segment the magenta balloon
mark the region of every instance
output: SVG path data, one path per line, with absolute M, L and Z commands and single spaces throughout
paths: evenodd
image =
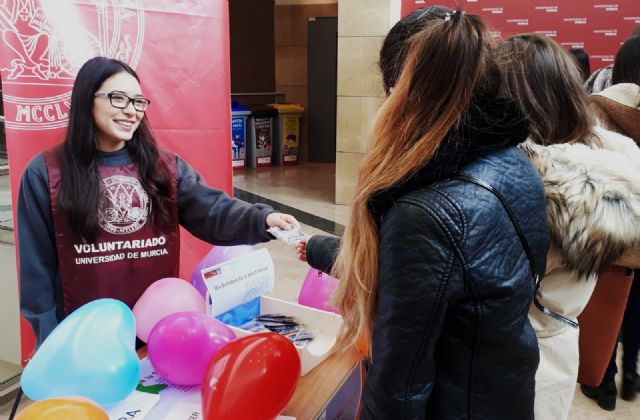
M 149 286 L 141 296 L 133 307 L 133 311 L 136 322 L 136 334 L 140 340 L 147 342 L 151 331 L 157 322 L 168 315 L 179 312 L 192 311 L 206 313 L 206 308 L 204 299 L 198 292 L 189 282 L 178 278 L 165 278 L 155 282 Z
M 149 358 L 155 370 L 164 378 L 176 384 L 183 385 L 200 385 L 204 377 L 209 361 L 225 345 L 236 338 L 235 334 L 228 326 L 214 318 L 198 312 L 183 312 L 170 315 L 159 321 L 151 332 L 147 346 Z
M 201 270 L 249 253 L 254 250 L 252 246 L 245 245 L 244 245 L 226 247 L 222 246 L 214 246 L 195 267 L 192 272 L 191 279 L 191 283 L 202 296 L 206 296 L 207 290 L 201 275 Z
M 337 308 L 329 304 L 333 293 L 337 287 L 339 280 L 327 274 L 313 268 L 310 268 L 307 274 L 298 298 L 298 304 L 336 313 L 339 313 Z

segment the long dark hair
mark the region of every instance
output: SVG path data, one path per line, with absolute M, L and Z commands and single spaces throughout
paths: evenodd
M 503 88 L 506 95 L 517 101 L 529 122 L 531 139 L 538 144 L 545 145 L 557 143 L 596 141 L 592 131 L 594 123 L 586 90 L 582 85 L 581 75 L 576 61 L 552 39 L 538 34 L 522 34 L 508 39 L 499 45 L 497 54 L 504 78 Z
M 616 55 L 612 75 L 612 84 L 625 83 L 634 83 L 640 85 L 640 36 L 633 36 L 626 41 L 619 50 Z
M 350 217 L 334 270 L 341 281 L 334 298 L 343 314 L 344 321 L 339 340 L 345 346 L 356 341 L 365 331 L 370 331 L 375 313 L 376 281 L 378 273 L 378 254 L 379 232 L 377 223 L 368 206 L 369 200 L 373 195 L 394 185 L 416 171 L 432 158 L 450 130 L 464 117 L 474 96 L 491 86 L 497 86 L 499 76 L 492 54 L 492 37 L 489 28 L 480 17 L 441 7 L 432 7 L 410 17 L 417 22 L 403 21 L 392 29 L 381 51 L 381 66 L 388 96 L 378 112 L 370 138 L 369 148 L 360 167 L 356 191 Z M 393 46 L 403 49 L 401 57 L 394 57 L 398 52 Z
M 99 228 L 98 217 L 102 191 L 97 162 L 98 149 L 97 130 L 93 116 L 94 95 L 106 79 L 118 73 L 125 72 L 139 80 L 138 76 L 130 66 L 118 60 L 102 57 L 96 57 L 86 62 L 78 72 L 72 91 L 69 121 L 61 157 L 61 186 L 58 203 L 61 213 L 66 215 L 73 231 L 85 242 L 93 241 Z M 169 197 L 169 182 L 166 166 L 160 163 L 157 144 L 145 116 L 134 133 L 132 139 L 125 143 L 137 168 L 141 183 L 151 200 L 151 215 L 167 216 L 167 201 Z
M 583 83 L 587 80 L 591 74 L 590 66 L 589 57 L 585 50 L 582 48 L 571 48 L 569 51 L 570 55 L 575 59 L 581 72 Z

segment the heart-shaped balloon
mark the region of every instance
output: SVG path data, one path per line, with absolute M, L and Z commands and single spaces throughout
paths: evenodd
M 290 340 L 273 333 L 261 333 L 242 337 L 230 343 L 219 351 L 209 364 L 202 386 L 202 400 L 204 419 L 209 420 L 236 420 L 243 419 L 252 420 L 273 419 L 279 415 L 293 394 L 300 374 L 300 360 L 296 349 Z
M 70 397 L 64 398 L 47 399 L 35 402 L 23 410 L 16 416 L 15 420 L 108 420 L 109 418 L 105 411 L 97 404 L 87 399 L 75 398 Z
M 136 333 L 139 339 L 147 343 L 151 331 L 157 322 L 168 315 L 179 312 L 193 311 L 205 313 L 206 308 L 204 299 L 193 286 L 186 281 L 178 278 L 165 278 L 152 283 L 141 296 L 133 307 L 133 311 L 136 321 Z
M 235 333 L 226 325 L 214 318 L 198 312 L 180 312 L 166 317 L 159 321 L 151 332 L 147 346 L 149 358 L 156 371 L 164 378 L 176 384 L 185 385 L 201 385 L 208 363 L 215 354 L 228 343 L 236 338 Z
M 253 247 L 248 245 L 239 245 L 237 246 L 231 246 L 227 247 L 223 246 L 214 246 L 198 263 L 192 271 L 191 282 L 193 286 L 197 289 L 200 294 L 204 297 L 206 296 L 207 289 L 201 274 L 202 269 L 213 266 L 249 253 L 253 252 Z
M 112 404 L 126 398 L 137 386 L 140 374 L 139 362 L 135 349 L 135 322 L 132 311 L 123 303 L 114 299 L 99 299 L 80 307 L 60 323 L 43 342 L 23 372 L 21 382 L 24 393 L 31 399 L 36 400 L 74 395 L 88 398 L 102 405 Z
M 329 303 L 335 290 L 338 286 L 339 280 L 314 268 L 310 268 L 306 276 L 298 298 L 298 304 L 336 313 L 339 313 L 338 309 Z

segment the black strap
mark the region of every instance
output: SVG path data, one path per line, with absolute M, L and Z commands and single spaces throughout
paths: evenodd
M 492 193 L 501 203 L 509 217 L 519 237 L 525 252 L 529 260 L 532 274 L 534 279 L 535 289 L 534 297 L 533 301 L 535 306 L 546 315 L 551 317 L 573 328 L 578 328 L 578 323 L 551 310 L 543 305 L 538 299 L 538 293 L 544 273 L 541 275 L 536 268 L 534 257 L 523 232 L 512 210 L 507 201 L 501 193 L 490 184 L 484 181 L 474 177 L 463 175 L 455 175 L 450 178 L 456 179 L 477 185 Z
M 9 418 L 9 420 L 13 420 L 15 418 L 23 392 L 22 388 L 20 387 L 13 405 Z

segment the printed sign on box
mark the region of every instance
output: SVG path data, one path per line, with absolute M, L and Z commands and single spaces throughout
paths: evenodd
M 208 310 L 212 316 L 217 316 L 269 293 L 273 290 L 275 279 L 275 271 L 273 262 L 267 249 L 259 250 L 202 270 L 201 273 L 208 290 L 210 308 Z

